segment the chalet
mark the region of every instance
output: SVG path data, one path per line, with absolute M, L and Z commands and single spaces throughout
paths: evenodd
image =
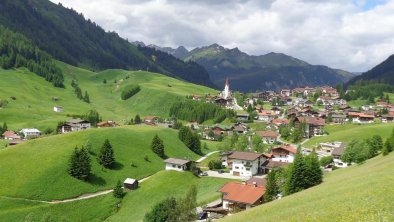
M 240 134 L 246 134 L 248 131 L 248 126 L 246 124 L 242 123 L 237 123 L 233 125 L 232 130 L 234 132 Z
M 262 173 L 264 174 L 268 174 L 272 169 L 276 169 L 281 167 L 285 167 L 289 165 L 291 163 L 287 162 L 281 162 L 270 160 L 266 160 L 262 165 Z
M 4 139 L 9 140 L 16 140 L 21 139 L 21 137 L 13 131 L 5 131 L 2 135 Z
M 281 113 L 281 109 L 279 107 L 275 106 L 271 108 L 271 111 L 276 115 L 280 115 Z
M 255 185 L 261 187 L 265 187 L 267 182 L 265 178 L 253 177 L 249 178 L 246 182 L 247 185 Z
M 289 125 L 289 121 L 290 122 L 288 119 L 280 118 L 276 118 L 278 119 L 274 119 L 270 122 L 273 124 L 278 127 L 282 125 Z
M 328 142 L 324 143 L 321 143 L 319 144 L 323 151 L 324 150 L 328 152 L 326 153 L 332 153 L 334 149 L 339 148 L 343 146 L 344 146 L 346 145 L 342 142 Z
M 361 123 L 366 124 L 375 122 L 374 121 L 374 115 L 364 114 L 366 113 L 352 112 L 348 112 L 348 118 L 350 122 L 350 120 L 354 123 Z
M 272 148 L 271 152 L 272 156 L 272 161 L 281 162 L 286 162 L 291 163 L 294 161 L 294 157 L 297 151 L 295 148 L 289 145 L 283 145 L 283 146 Z
M 385 114 L 381 116 L 381 119 L 382 123 L 389 123 L 394 122 L 394 112 L 390 112 L 387 114 Z
M 289 89 L 283 89 L 280 91 L 280 95 L 282 96 L 289 97 L 291 94 L 291 90 Z
M 130 190 L 134 190 L 138 188 L 138 184 L 139 184 L 138 180 L 130 178 L 126 178 L 126 179 L 123 183 L 123 187 L 126 189 Z
M 317 117 L 313 117 L 299 116 L 300 117 L 296 117 L 294 121 L 296 129 L 300 127 L 302 123 L 305 123 L 305 137 L 310 138 L 313 136 L 322 135 L 324 132 L 325 120 L 322 118 Z
M 79 119 L 71 119 L 67 121 L 63 125 L 59 127 L 58 132 L 61 133 L 66 133 L 71 132 L 84 130 L 92 128 L 90 122 L 85 120 Z
M 200 101 L 201 100 L 201 96 L 196 95 L 192 95 L 192 99 L 196 101 Z
M 54 106 L 53 110 L 55 111 L 53 112 L 63 112 L 64 111 L 62 106 Z
M 119 125 L 115 122 L 110 120 L 111 121 L 105 121 L 97 123 L 97 128 L 101 128 L 114 127 L 118 126 Z
M 36 138 L 40 136 L 41 134 L 41 133 L 38 129 L 32 128 L 30 129 L 23 129 L 18 133 L 22 133 L 24 137 L 24 138 L 29 139 Z
M 246 152 L 236 151 L 229 155 L 228 158 L 227 162 L 228 161 L 227 165 L 231 168 L 230 173 L 234 175 L 235 176 L 252 176 L 260 172 L 261 170 L 261 165 L 265 160 L 265 158 L 262 153 Z
M 332 117 L 332 122 L 336 124 L 342 124 L 346 123 L 346 115 L 340 114 L 332 114 L 331 119 Z
M 304 91 L 304 88 L 296 88 L 291 91 L 293 96 L 296 96 L 303 95 Z
M 211 129 L 214 133 L 216 135 L 229 135 L 232 129 L 233 128 L 222 125 L 217 124 L 212 127 L 211 128 Z
M 269 144 L 271 144 L 277 142 L 278 136 L 279 138 L 279 133 L 274 131 L 256 131 L 256 134 L 261 137 L 263 142 Z
M 165 170 L 169 170 L 184 171 L 189 170 L 191 162 L 190 160 L 179 159 L 173 158 L 169 158 L 165 160 L 164 159 L 165 166 Z
M 316 89 L 311 87 L 308 87 L 308 86 L 304 88 L 303 95 L 306 96 L 310 96 L 315 94 L 316 93 Z
M 223 208 L 231 212 L 241 209 L 246 210 L 244 209 L 249 209 L 262 203 L 263 201 L 263 195 L 265 194 L 266 188 L 263 186 L 258 186 L 254 184 L 250 185 L 245 183 L 229 182 L 217 191 L 222 193 Z
M 275 118 L 276 115 L 275 112 L 274 112 L 270 110 L 262 110 L 258 112 L 257 111 L 258 119 L 259 120 L 264 122 L 268 122 L 267 123 L 271 121 Z
M 159 117 L 155 116 L 145 116 L 144 119 L 144 123 L 148 125 L 153 125 L 159 122 Z
M 350 164 L 344 163 L 341 159 L 341 158 L 346 148 L 345 144 L 335 148 L 334 149 L 332 152 L 333 159 L 334 163 L 335 166 L 339 167 L 343 168 L 341 167 L 346 167 Z
M 321 94 L 324 96 L 330 97 L 334 97 L 334 98 L 339 96 L 339 95 L 336 89 L 330 86 L 324 86 L 322 87 L 321 88 Z
M 221 151 L 220 154 L 220 158 L 222 161 L 222 166 L 227 167 L 230 165 L 231 165 L 231 160 L 228 159 L 228 155 L 229 156 L 235 151 Z

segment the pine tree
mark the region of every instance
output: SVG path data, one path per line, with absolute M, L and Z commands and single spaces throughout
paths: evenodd
M 137 114 L 134 119 L 134 124 L 140 124 L 142 121 L 139 115 Z
M 393 151 L 393 147 L 390 142 L 389 139 L 389 137 L 386 141 L 382 150 L 382 155 L 385 156 L 391 152 Z
M 8 130 L 8 127 L 6 122 L 4 122 L 2 128 L 3 133 Z
M 322 182 L 323 175 L 322 171 L 320 167 L 320 163 L 316 153 L 315 149 L 313 149 L 310 155 L 309 155 L 305 158 L 306 168 L 306 180 L 305 189 L 319 184 Z
M 115 163 L 114 152 L 110 143 L 108 139 L 106 139 L 100 151 L 98 159 L 99 163 L 106 168 L 111 168 L 114 164 Z
M 157 134 L 156 134 L 152 140 L 151 147 L 152 151 L 162 158 L 166 157 L 165 156 L 164 151 L 164 146 L 163 141 L 159 138 Z
M 87 91 L 85 91 L 85 94 L 83 98 L 83 101 L 87 103 L 90 103 L 90 99 Z
M 92 142 L 91 144 L 90 140 L 86 140 L 85 145 L 84 146 L 86 150 L 90 153 L 92 153 Z
M 91 170 L 90 158 L 85 148 L 83 146 L 80 150 L 76 146 L 71 156 L 70 160 L 68 173 L 72 176 L 78 179 L 85 180 L 89 177 Z
M 286 187 L 286 194 L 290 194 L 298 192 L 304 189 L 306 185 L 306 166 L 304 158 L 302 154 L 301 153 L 301 147 L 299 146 L 292 165 L 289 169 L 289 173 L 287 182 Z
M 117 198 L 123 198 L 125 194 L 123 190 L 121 181 L 119 180 L 118 180 L 116 185 L 113 191 L 113 196 Z
M 264 201 L 267 202 L 274 200 L 279 192 L 279 188 L 276 181 L 276 170 L 274 169 L 270 171 L 267 176 L 266 191 L 264 195 Z

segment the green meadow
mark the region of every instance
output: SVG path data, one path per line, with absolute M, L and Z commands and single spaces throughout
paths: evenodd
M 47 221 L 142 221 L 146 212 L 150 210 L 153 205 L 168 197 L 173 196 L 177 198 L 183 197 L 191 185 L 196 185 L 198 190 L 197 201 L 201 205 L 220 198 L 220 193 L 216 192 L 221 186 L 229 180 L 216 178 L 199 178 L 187 172 L 163 171 L 153 175 L 151 178 L 141 183 L 138 189 L 133 191 L 129 191 L 120 204 L 118 205 L 119 201 L 110 194 L 83 200 L 65 203 L 57 204 L 40 203 L 24 200 L 20 200 L 0 197 L 0 221 L 26 221 L 28 217 L 36 221 L 41 221 L 45 218 L 51 218 Z
M 322 142 L 331 142 L 336 141 L 349 142 L 355 139 L 363 139 L 371 137 L 374 135 L 380 135 L 385 140 L 391 133 L 394 127 L 394 123 L 374 123 L 372 124 L 356 124 L 334 125 L 326 125 L 325 130 L 330 134 L 326 136 L 313 137 L 308 141 L 303 144 L 303 146 L 308 147 L 313 147 L 317 145 Z
M 138 114 L 142 116 L 151 115 L 155 115 L 163 117 L 168 117 L 168 111 L 173 102 L 192 94 L 203 95 L 207 93 L 216 93 L 216 91 L 210 88 L 189 83 L 159 74 L 141 71 L 112 70 L 108 70 L 100 72 L 94 72 L 75 67 L 59 62 L 59 67 L 63 70 L 65 78 L 65 89 L 56 88 L 42 78 L 32 73 L 25 69 L 7 70 L 0 69 L 0 99 L 5 99 L 9 102 L 7 106 L 0 110 L 0 123 L 7 122 L 9 128 L 15 130 L 25 127 L 34 127 L 43 130 L 49 127 L 55 129 L 57 122 L 70 119 L 69 115 L 76 115 L 85 114 L 88 110 L 93 109 L 97 110 L 104 120 L 112 120 L 123 123 Z M 120 96 L 123 89 L 132 84 L 140 84 L 141 91 L 128 100 L 121 100 Z M 81 89 L 83 94 L 87 91 L 91 101 L 90 105 L 77 98 L 70 83 L 73 79 L 77 80 L 78 84 Z M 58 114 L 52 110 L 55 105 L 64 106 L 64 112 Z M 59 101 L 53 101 L 52 97 L 58 97 Z M 15 101 L 9 97 L 16 97 Z M 104 79 L 108 82 L 103 84 Z
M 221 221 L 237 222 L 242 221 L 256 222 L 265 221 L 345 221 L 394 221 L 394 207 L 393 203 L 394 197 L 394 152 L 385 157 L 379 156 L 372 159 L 361 165 L 357 165 L 327 173 L 322 184 L 289 196 L 283 198 L 225 218 Z
M 151 141 L 155 134 L 164 140 L 165 154 L 170 157 L 187 158 L 195 160 L 200 157 L 189 150 L 177 137 L 177 131 L 158 127 L 140 126 L 127 126 L 127 127 L 92 129 L 80 132 L 46 137 L 33 140 L 0 150 L 0 188 L 0 196 L 5 196 L 44 200 L 64 199 L 73 197 L 83 194 L 113 188 L 118 179 L 123 180 L 128 177 L 140 179 L 164 169 L 163 160 L 151 151 L 150 147 Z M 84 182 L 69 176 L 67 172 L 70 156 L 75 146 L 83 146 L 88 139 L 94 145 L 90 156 L 92 161 L 92 175 L 88 182 Z M 116 163 L 114 169 L 104 169 L 98 164 L 97 156 L 103 143 L 107 137 L 114 148 Z M 144 156 L 148 156 L 148 161 L 144 160 Z

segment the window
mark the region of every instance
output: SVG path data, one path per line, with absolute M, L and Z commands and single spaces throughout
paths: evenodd
M 235 169 L 239 169 L 238 165 L 237 167 L 236 165 Z
M 246 171 L 250 171 L 250 168 L 246 168 Z
M 174 164 L 171 166 L 174 168 L 176 168 L 176 165 Z
M 178 165 L 178 169 L 181 169 L 181 166 Z

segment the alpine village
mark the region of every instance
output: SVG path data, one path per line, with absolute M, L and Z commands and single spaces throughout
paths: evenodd
M 0 221 L 10 222 L 17 221 L 139 221 L 150 222 L 181 221 L 246 221 L 394 221 L 394 95 L 394 54 L 362 72 L 356 73 L 308 63 L 282 53 L 270 53 L 255 57 L 235 48 L 230 49 L 215 43 L 207 46 L 170 48 L 129 40 L 114 31 L 108 31 L 81 13 L 59 2 L 44 0 L 1 0 L 0 8 Z M 153 1 L 169 4 L 170 1 Z

